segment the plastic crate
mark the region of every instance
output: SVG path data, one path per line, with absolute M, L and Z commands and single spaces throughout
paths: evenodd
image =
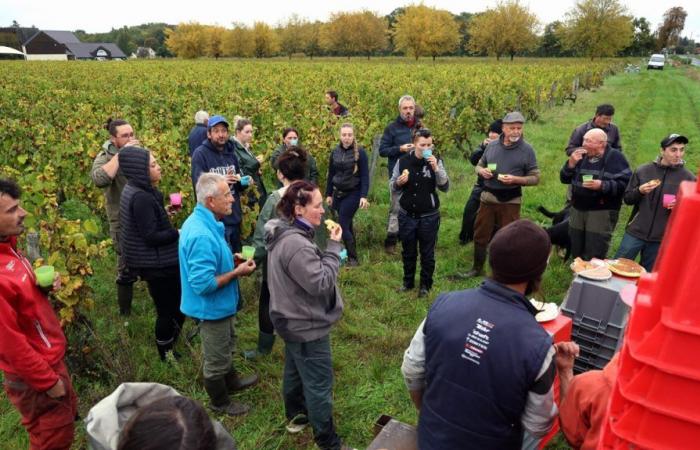
M 573 281 L 566 298 L 561 307 L 562 313 L 572 319 L 572 340 L 581 346 L 581 352 L 575 363 L 574 368 L 575 373 L 579 373 L 594 369 L 602 369 L 620 348 L 629 313 L 629 308 L 621 299 L 619 293 L 630 282 L 614 277 L 609 280 L 601 282 L 588 280 L 578 277 Z

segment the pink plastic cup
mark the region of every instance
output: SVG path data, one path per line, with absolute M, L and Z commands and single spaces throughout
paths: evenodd
M 178 193 L 171 193 L 169 196 L 171 205 L 176 207 L 180 207 L 182 204 L 182 197 L 181 193 L 177 192 Z
M 676 199 L 676 195 L 670 194 L 664 194 L 663 197 L 662 203 L 664 208 L 668 208 L 670 204 L 674 202 Z

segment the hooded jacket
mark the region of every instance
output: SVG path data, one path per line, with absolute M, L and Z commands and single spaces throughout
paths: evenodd
M 128 147 L 119 152 L 119 164 L 128 181 L 122 193 L 120 204 L 120 245 L 126 259 L 127 266 L 131 268 L 148 268 L 153 269 L 169 267 L 176 267 L 178 263 L 178 232 L 172 225 L 163 206 L 163 195 L 151 185 L 149 168 L 150 154 L 147 150 L 135 147 Z
M 118 169 L 114 178 L 109 177 L 102 167 L 118 154 L 119 150 L 108 140 L 107 140 L 93 162 L 91 173 L 91 177 L 95 185 L 103 190 L 105 198 L 105 207 L 110 227 L 110 231 L 117 235 L 119 231 L 119 219 L 120 197 L 123 189 L 127 182 L 126 178 L 123 173 L 121 167 Z
M 222 152 L 216 149 L 208 138 L 201 146 L 196 149 L 192 156 L 191 165 L 191 177 L 193 185 L 193 189 L 196 193 L 196 184 L 201 174 L 205 172 L 210 172 L 219 174 L 223 176 L 230 171 L 241 176 L 241 169 L 231 141 L 227 141 Z M 242 212 L 239 193 L 245 189 L 240 183 L 236 183 L 230 188 L 235 200 L 232 206 L 232 213 L 222 219 L 225 226 L 238 226 L 242 219 Z
M 326 252 L 321 251 L 313 241 L 314 229 L 300 222 L 290 223 L 283 219 L 271 219 L 265 226 L 265 242 L 268 253 L 267 262 L 267 279 L 270 292 L 270 317 L 277 332 L 285 341 L 296 342 L 308 342 L 324 337 L 329 334 L 331 326 L 342 316 L 343 304 L 337 282 L 340 260 L 341 243 L 332 240 L 328 240 Z
M 262 208 L 267 197 L 267 192 L 262 177 L 259 173 L 261 166 L 254 154 L 245 147 L 239 141 L 234 138 L 230 138 L 230 140 L 233 144 L 234 150 L 240 166 L 241 176 L 250 176 L 255 183 L 258 194 L 257 198 L 252 197 L 259 205 L 260 208 Z M 249 196 L 251 191 L 249 190 Z
M 124 427 L 135 413 L 142 407 L 162 398 L 181 396 L 176 390 L 169 386 L 156 383 L 145 382 L 141 383 L 121 383 L 115 391 L 91 408 L 85 421 L 88 440 L 88 447 L 93 450 L 117 450 L 120 435 Z M 231 436 L 217 420 L 211 420 L 217 438 L 216 450 L 236 450 L 236 444 Z
M 41 392 L 47 391 L 57 383 L 59 375 L 51 368 L 63 360 L 66 348 L 66 340 L 57 317 L 46 295 L 39 289 L 31 264 L 17 249 L 16 237 L 11 237 L 6 241 L 0 243 L 0 370 L 17 376 L 34 390 Z
M 695 181 L 696 177 L 688 170 L 684 168 L 684 163 L 674 166 L 660 165 L 660 156 L 655 161 L 641 166 L 634 172 L 624 193 L 624 203 L 634 206 L 627 227 L 626 232 L 635 237 L 647 241 L 658 242 L 662 240 L 671 210 L 664 207 L 662 202 L 664 194 L 676 194 L 682 181 Z M 642 195 L 639 190 L 639 186 L 655 179 L 660 179 L 662 184 L 646 195 Z

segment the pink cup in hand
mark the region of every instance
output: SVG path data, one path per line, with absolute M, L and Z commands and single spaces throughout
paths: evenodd
M 664 194 L 663 197 L 662 203 L 664 208 L 668 208 L 670 204 L 674 202 L 676 199 L 676 195 L 670 194 Z
M 176 207 L 180 207 L 182 203 L 182 197 L 181 193 L 177 192 L 178 193 L 172 193 L 169 195 L 170 199 L 170 203 L 171 205 Z

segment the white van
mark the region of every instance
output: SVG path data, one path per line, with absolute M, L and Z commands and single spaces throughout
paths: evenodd
M 656 69 L 663 70 L 665 62 L 665 56 L 662 54 L 653 54 L 648 62 L 647 69 Z

